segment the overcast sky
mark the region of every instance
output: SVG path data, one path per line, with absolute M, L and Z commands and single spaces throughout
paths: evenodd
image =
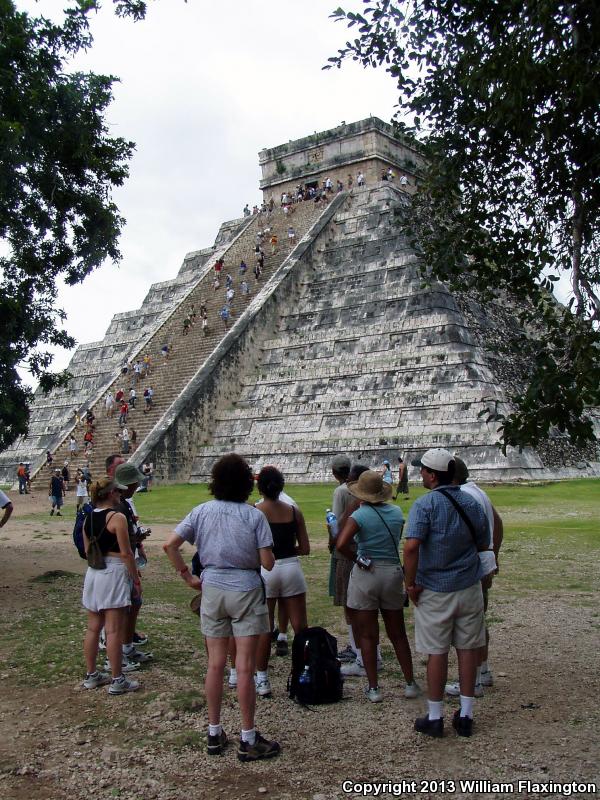
M 247 0 L 225 4 L 196 0 L 158 0 L 150 3 L 146 20 L 138 23 L 117 19 L 111 12 L 112 2 L 105 0 L 105 8 L 92 19 L 94 47 L 76 62 L 79 68 L 120 77 L 108 115 L 113 133 L 137 142 L 128 182 L 113 196 L 128 223 L 119 242 L 123 258 L 119 267 L 108 263 L 76 287 L 60 287 L 59 304 L 67 313 L 67 329 L 80 342 L 101 340 L 113 314 L 139 307 L 151 283 L 174 278 L 186 253 L 212 244 L 222 222 L 240 216 L 244 204 L 260 201 L 258 150 L 375 114 L 388 122 L 395 111 L 396 94 L 393 80 L 382 70 L 365 70 L 349 62 L 342 70 L 321 71 L 322 66 L 348 39 L 348 28 L 328 18 L 337 0 Z M 16 0 L 18 7 L 58 19 L 69 0 Z M 57 350 L 55 368 L 66 367 L 71 354 Z

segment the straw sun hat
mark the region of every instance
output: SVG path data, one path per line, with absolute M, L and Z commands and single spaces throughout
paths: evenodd
M 372 470 L 367 470 L 359 476 L 358 481 L 349 482 L 347 485 L 349 492 L 358 499 L 371 503 L 375 503 L 384 502 L 390 499 L 393 491 L 391 484 L 383 482 L 383 477 L 380 473 Z

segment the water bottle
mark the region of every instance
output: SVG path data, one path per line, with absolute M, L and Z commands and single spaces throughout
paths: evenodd
M 330 531 L 331 537 L 335 539 L 337 537 L 338 533 L 337 516 L 330 510 L 332 509 L 327 509 L 325 519 Z
M 305 665 L 304 669 L 300 675 L 298 681 L 299 679 L 299 684 L 306 686 L 312 682 L 309 666 Z

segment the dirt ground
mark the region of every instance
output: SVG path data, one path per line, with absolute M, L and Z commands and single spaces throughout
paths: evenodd
M 110 698 L 103 690 L 85 691 L 73 680 L 53 688 L 20 685 L 9 670 L 0 674 L 0 796 L 6 800 L 129 798 L 172 800 L 224 797 L 328 800 L 363 796 L 357 782 L 381 783 L 378 797 L 562 797 L 567 793 L 547 784 L 593 783 L 600 788 L 600 706 L 598 594 L 561 591 L 561 575 L 557 573 L 554 593 L 526 592 L 513 598 L 494 596 L 490 608 L 502 620 L 494 625 L 491 662 L 497 681 L 476 704 L 476 734 L 470 739 L 456 738 L 449 723 L 456 701 L 448 701 L 445 738 L 430 740 L 413 732 L 414 717 L 425 712 L 425 700 L 404 700 L 399 675 L 387 661 L 381 681 L 385 702 L 371 706 L 362 696 L 362 680 L 346 680 L 344 702 L 311 710 L 293 705 L 284 692 L 290 659 L 273 659 L 274 698 L 259 701 L 257 715 L 260 729 L 281 741 L 283 753 L 278 760 L 251 765 L 240 765 L 235 755 L 238 718 L 235 695 L 225 688 L 223 723 L 233 742 L 224 756 L 209 759 L 202 744 L 180 748 L 181 731 L 206 731 L 203 709 L 174 711 L 169 701 L 173 692 L 192 685 L 201 688 L 199 669 L 191 675 L 155 665 L 144 671 L 144 690 L 134 695 Z M 55 568 L 83 574 L 84 568 L 71 543 L 72 513 L 52 525 L 68 534 L 61 540 L 39 537 L 39 522 L 23 520 L 24 515 L 47 509 L 45 496 L 20 498 L 12 494 L 17 510 L 1 533 L 0 600 L 4 620 L 41 605 L 46 599 L 47 586 L 31 579 Z M 158 554 L 158 547 L 171 526 L 154 526 L 150 555 Z M 466 780 L 510 784 L 502 788 L 485 783 L 470 787 L 459 782 Z M 424 683 L 424 665 L 416 658 L 418 677 Z M 576 797 L 598 796 L 598 792 L 579 792 Z

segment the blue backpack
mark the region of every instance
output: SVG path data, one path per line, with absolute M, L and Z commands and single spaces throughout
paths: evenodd
M 93 512 L 93 506 L 89 503 L 85 503 L 77 513 L 72 536 L 73 536 L 73 542 L 81 558 L 87 560 L 84 544 L 83 528 L 84 522 L 87 516 Z

